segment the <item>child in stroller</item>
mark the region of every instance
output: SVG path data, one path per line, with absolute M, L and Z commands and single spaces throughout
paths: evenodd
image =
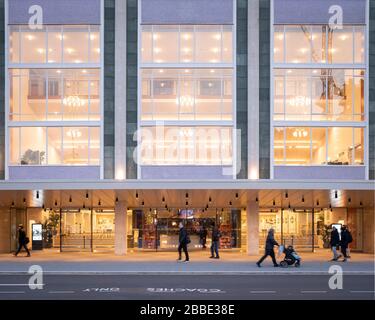
M 280 248 L 281 250 L 285 255 L 284 260 L 280 261 L 280 266 L 285 268 L 291 265 L 295 265 L 295 267 L 300 267 L 301 259 L 300 257 L 294 249 L 292 245 L 289 245 L 289 246 L 285 248 L 285 247 Z

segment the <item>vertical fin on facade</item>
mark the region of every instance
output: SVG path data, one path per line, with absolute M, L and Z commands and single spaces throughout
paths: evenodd
M 237 28 L 236 41 L 237 45 L 236 64 L 236 71 L 237 75 L 236 84 L 237 120 L 236 118 L 237 129 L 241 134 L 241 145 L 237 146 L 241 151 L 241 157 L 240 161 L 241 167 L 237 175 L 237 179 L 248 179 L 247 169 L 248 171 L 248 157 L 247 153 L 248 147 L 248 142 L 247 121 L 248 117 L 247 113 L 248 107 L 248 90 L 247 86 L 248 68 L 248 45 L 247 43 L 248 33 L 247 29 L 248 25 L 248 4 L 247 0 L 237 0 Z
M 114 110 L 115 93 L 114 89 L 115 85 L 115 0 L 105 0 L 104 5 L 104 145 L 104 179 L 114 179 Z
M 270 13 L 270 0 L 259 0 L 259 33 L 260 31 L 259 40 L 259 66 L 260 70 L 259 77 L 259 179 L 270 179 L 270 100 Z
M 4 0 L 0 0 L 0 92 L 5 94 L 5 26 L 5 15 Z M 0 179 L 5 179 L 5 95 L 0 93 Z
M 126 126 L 126 175 L 127 179 L 137 179 L 137 164 L 133 156 L 133 154 L 137 146 L 137 142 L 133 140 L 134 134 L 137 129 L 137 115 L 138 103 L 137 92 L 138 84 L 137 86 L 138 76 L 137 74 L 138 70 L 138 41 L 137 37 L 138 33 L 138 0 L 128 0 L 127 3 L 127 82 L 126 86 L 127 94 L 126 117 L 127 121 Z

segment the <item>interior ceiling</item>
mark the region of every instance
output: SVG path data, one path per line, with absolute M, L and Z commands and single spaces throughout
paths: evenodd
M 131 208 L 162 208 L 166 205 L 170 208 L 203 208 L 207 206 L 214 208 L 245 208 L 249 201 L 254 201 L 258 198 L 260 207 L 282 207 L 287 208 L 288 206 L 306 208 L 314 207 L 318 208 L 339 207 L 361 207 L 374 208 L 375 191 L 343 190 L 338 190 L 336 199 L 334 190 L 218 190 L 173 190 L 168 189 L 164 190 L 80 190 L 40 190 L 38 198 L 36 190 L 30 191 L 0 191 L 0 207 L 11 207 L 13 202 L 15 208 L 32 207 L 42 207 L 51 208 L 58 207 L 85 208 L 96 207 L 115 207 L 116 197 L 120 201 L 125 201 L 127 206 Z M 208 201 L 211 196 L 211 202 Z

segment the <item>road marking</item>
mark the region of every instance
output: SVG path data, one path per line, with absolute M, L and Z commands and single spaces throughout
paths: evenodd
M 26 292 L 24 291 L 0 291 L 0 294 L 23 294 Z
M 352 293 L 375 293 L 375 291 L 349 291 Z
M 50 291 L 47 293 L 54 294 L 71 294 L 76 292 L 74 291 Z
M 310 290 L 312 291 L 301 291 L 301 293 L 308 293 L 306 294 L 311 293 L 327 293 L 327 291 L 316 291 Z
M 249 291 L 254 294 L 261 293 L 266 293 L 264 294 L 271 293 L 276 293 L 276 291 Z
M 31 284 L 0 284 L 0 286 L 28 286 Z M 30 285 L 37 286 L 43 286 L 46 284 L 32 284 Z

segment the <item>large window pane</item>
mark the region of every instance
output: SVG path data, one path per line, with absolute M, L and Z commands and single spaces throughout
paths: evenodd
M 231 76 L 233 71 L 229 69 L 222 70 L 218 69 L 144 69 L 142 72 L 142 120 L 158 119 L 163 120 L 231 120 L 233 111 L 232 86 Z
M 21 62 L 26 63 L 46 63 L 46 31 L 44 26 L 42 29 L 32 30 L 27 26 L 21 26 Z
M 354 164 L 357 165 L 363 165 L 364 163 L 364 132 L 363 128 L 354 128 Z
M 46 165 L 46 128 L 40 127 L 21 127 L 21 145 L 20 149 L 21 155 L 20 165 Z
M 100 161 L 100 128 L 96 127 L 91 127 L 90 130 L 90 164 L 95 165 L 99 165 Z
M 194 30 L 194 26 L 181 26 L 180 35 L 180 62 L 185 63 L 193 62 L 194 60 L 194 43 L 195 39 Z
M 274 163 L 277 164 L 284 164 L 284 128 L 274 128 Z
M 81 63 L 89 61 L 88 57 L 89 37 L 89 26 L 64 26 L 64 54 L 63 59 L 65 63 Z
M 232 63 L 233 61 L 233 49 L 232 51 L 233 45 L 233 41 L 232 26 L 223 26 L 223 32 L 222 51 L 222 61 L 226 63 Z
M 48 71 L 48 107 L 47 105 L 48 112 L 47 116 L 48 120 L 57 121 L 62 120 L 62 106 L 63 92 L 61 84 L 62 84 L 62 70 L 50 69 Z
M 90 41 L 90 62 L 95 63 L 99 63 L 100 61 L 100 52 L 101 54 L 100 45 L 101 41 L 100 36 L 100 27 L 98 26 L 90 26 L 90 37 L 89 35 Z
M 20 164 L 20 141 L 21 143 L 20 136 L 20 128 L 11 128 L 9 129 L 10 141 L 9 145 L 10 147 L 10 155 L 9 159 L 10 161 L 10 165 L 15 165 Z
M 20 62 L 20 58 L 21 52 L 20 48 L 21 42 L 21 38 L 22 36 L 20 32 L 20 27 L 18 26 L 9 26 L 9 61 L 15 63 L 16 63 Z
M 80 165 L 88 163 L 88 151 L 89 147 L 88 138 L 88 128 L 78 127 L 67 127 L 63 129 L 63 144 L 64 164 Z
M 365 27 L 361 26 L 355 26 L 354 29 L 354 61 L 355 59 L 354 63 L 365 63 Z
M 305 26 L 301 25 L 302 26 L 285 26 L 286 56 L 286 63 L 306 63 L 310 62 L 311 48 L 311 41 L 310 43 L 311 35 L 311 29 L 309 26 Z
M 9 71 L 10 90 L 9 97 L 9 104 L 10 120 L 19 121 L 19 116 L 21 112 L 21 103 L 20 99 L 21 95 L 21 79 L 22 75 L 21 70 L 17 69 L 13 69 Z
M 312 86 L 311 90 L 312 94 L 312 114 L 314 115 L 313 120 L 326 120 L 327 106 L 326 107 L 327 102 L 326 85 L 327 78 L 325 69 L 312 69 L 311 87 Z
M 311 129 L 312 133 L 312 164 L 318 165 L 322 165 L 326 164 L 326 128 L 313 128 Z
M 330 63 L 353 63 L 353 26 L 343 26 L 343 29 L 329 29 L 328 38 L 328 54 Z
M 338 127 L 328 128 L 328 164 L 335 165 L 347 165 L 352 163 L 352 158 L 353 130 L 352 128 Z
M 154 26 L 153 39 L 153 60 L 155 63 L 178 62 L 178 44 L 179 30 L 178 26 Z M 186 62 L 191 62 L 190 60 Z
M 61 127 L 49 127 L 47 133 L 48 131 L 48 164 L 51 165 L 58 165 L 62 163 L 63 156 L 62 151 L 62 131 Z
M 334 70 L 329 70 L 330 74 L 328 77 L 328 113 L 332 115 L 332 120 L 351 120 L 353 111 L 352 109 L 353 97 L 353 70 L 333 69 Z
M 157 127 L 143 127 L 141 133 L 141 152 L 142 164 L 145 165 L 195 164 L 206 165 L 232 165 L 232 128 L 208 127 Z
M 359 121 L 364 120 L 364 103 L 365 99 L 364 88 L 365 87 L 364 82 L 363 72 L 359 72 L 355 71 L 354 84 L 354 120 Z
M 311 110 L 311 99 L 309 75 L 305 70 L 287 70 L 286 75 L 286 100 L 285 111 L 287 120 L 307 120 L 310 118 Z
M 219 63 L 221 60 L 221 55 L 222 37 L 221 26 L 196 26 L 196 62 L 205 63 Z
M 275 76 L 274 79 L 274 111 L 275 115 L 274 119 L 277 120 L 283 120 L 284 118 L 283 113 L 284 115 L 284 81 L 285 77 L 283 76 Z M 279 115 L 283 114 L 282 115 L 282 116 Z
M 21 69 L 20 88 L 20 92 L 21 114 L 22 114 L 21 119 L 25 121 L 42 121 L 46 119 L 46 75 L 47 71 L 40 69 Z
M 88 70 L 75 70 L 72 69 L 68 70 L 63 70 L 63 102 L 64 120 L 87 120 L 88 110 L 88 104 L 89 90 L 90 82 L 88 76 Z
M 153 39 L 152 30 L 152 26 L 142 26 L 141 45 L 141 52 L 142 62 L 147 63 L 152 62 L 152 45 Z
M 274 62 L 276 63 L 280 63 L 284 62 L 284 26 L 275 26 L 274 29 L 274 50 L 273 48 L 274 56 Z
M 47 27 L 48 47 L 48 63 L 61 63 L 62 59 L 62 27 L 60 26 L 49 26 Z
M 311 29 L 311 39 L 312 49 L 311 54 L 313 64 L 314 63 L 326 63 L 326 26 L 312 26 Z
M 310 164 L 310 128 L 300 127 L 295 127 L 293 128 L 286 128 L 286 140 L 285 144 L 286 150 L 286 163 L 290 165 L 306 165 Z

